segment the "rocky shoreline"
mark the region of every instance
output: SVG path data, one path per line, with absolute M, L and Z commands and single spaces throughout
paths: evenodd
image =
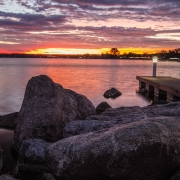
M 180 179 L 180 102 L 176 102 L 162 105 L 158 105 L 143 107 L 133 106 L 135 107 L 126 107 L 112 108 L 104 102 L 96 108 L 93 105 L 85 96 L 68 89 L 64 89 L 63 86 L 56 83 L 46 75 L 40 75 L 30 79 L 27 85 L 23 102 L 20 111 L 8 115 L 0 116 L 0 128 L 14 129 L 14 136 L 12 144 L 12 153 L 17 161 L 16 171 L 11 176 L 3 174 L 4 155 L 2 149 L 0 149 L 0 168 L 1 174 L 0 179 L 24 179 L 43 180 L 47 179 L 68 180 L 132 180 L 176 180 Z

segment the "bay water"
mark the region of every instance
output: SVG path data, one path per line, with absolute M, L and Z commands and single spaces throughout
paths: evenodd
M 6 114 L 19 111 L 22 103 L 27 82 L 31 77 L 43 74 L 48 75 L 55 82 L 61 84 L 64 88 L 71 89 L 79 93 L 84 95 L 91 100 L 95 107 L 100 103 L 104 101 L 108 102 L 113 108 L 123 106 L 147 106 L 151 101 L 136 92 L 139 86 L 139 82 L 136 80 L 136 76 L 152 76 L 152 61 L 146 60 L 102 59 L 81 59 L 35 58 L 0 58 L 0 115 Z M 157 65 L 157 76 L 168 76 L 180 78 L 180 62 L 164 61 L 166 62 L 159 61 Z M 113 87 L 117 88 L 123 95 L 115 99 L 105 99 L 103 96 L 104 92 Z

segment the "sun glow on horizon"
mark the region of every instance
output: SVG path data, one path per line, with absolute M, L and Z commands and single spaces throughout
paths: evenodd
M 39 49 L 32 50 L 24 53 L 27 54 L 88 54 L 105 54 L 109 53 L 111 48 L 92 49 L 85 49 L 67 48 L 42 48 L 44 49 L 39 48 Z M 161 50 L 165 50 L 167 51 L 172 48 L 118 48 L 118 49 L 120 52 L 120 54 L 123 54 L 131 52 L 136 54 L 153 53 L 157 53 L 161 51 Z
M 28 54 L 88 54 L 86 53 L 93 54 L 98 54 L 100 53 L 99 49 L 83 49 L 67 48 L 47 48 L 43 49 L 40 49 L 32 50 L 28 52 L 25 53 Z

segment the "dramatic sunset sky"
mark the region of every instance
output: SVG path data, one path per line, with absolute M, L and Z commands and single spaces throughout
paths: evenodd
M 177 48 L 180 48 L 180 0 L 0 0 L 0 53 L 63 53 L 67 54 L 96 53 L 100 53 L 105 52 L 112 47 L 117 47 L 121 53 L 126 52 L 156 52 L 160 50 L 165 50 Z

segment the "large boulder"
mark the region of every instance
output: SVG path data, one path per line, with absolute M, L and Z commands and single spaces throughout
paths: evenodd
M 69 89 L 66 89 L 66 93 L 67 92 L 75 97 L 75 98 L 77 102 L 77 114 L 75 119 L 80 120 L 82 120 L 89 116 L 93 114 L 95 114 L 95 108 L 90 100 L 88 100 L 86 96 L 76 93 L 76 92 Z
M 45 150 L 51 143 L 46 142 L 40 139 L 30 139 L 28 140 L 24 140 L 21 146 L 19 153 L 18 164 L 17 162 L 19 171 L 28 172 L 39 173 L 44 172 L 48 172 L 48 170 L 45 164 Z
M 67 138 L 73 136 L 83 134 L 90 132 L 96 131 L 104 129 L 108 129 L 115 126 L 119 125 L 121 123 L 118 121 L 105 121 L 93 120 L 87 121 L 89 120 L 83 121 L 85 120 L 75 120 L 77 121 L 73 121 L 69 123 L 64 127 L 63 132 L 63 138 Z
M 126 107 L 110 108 L 105 111 L 102 113 L 97 115 L 93 115 L 86 118 L 86 120 L 92 120 L 109 121 L 124 121 L 122 122 L 127 123 L 137 121 L 145 118 L 146 116 L 142 108 L 137 106 L 132 106 L 134 107 Z
M 77 98 L 78 94 L 69 90 L 64 89 L 61 85 L 54 83 L 52 79 L 45 75 L 39 75 L 41 76 L 34 77 L 30 79 L 27 85 L 23 102 L 22 106 L 18 115 L 18 123 L 16 127 L 13 142 L 13 150 L 17 152 L 19 151 L 21 145 L 24 140 L 33 139 L 42 139 L 49 142 L 54 142 L 62 138 L 62 129 L 68 122 L 72 121 L 77 118 L 83 117 L 84 118 L 90 115 L 95 114 L 95 108 L 89 100 L 83 96 L 84 107 L 82 112 L 79 107 L 79 97 Z M 86 110 L 86 113 L 83 112 Z M 81 95 L 78 96 L 82 97 Z
M 111 128 L 108 130 L 103 130 L 75 136 L 61 140 L 49 146 L 46 153 L 46 164 L 56 179 L 72 180 L 77 179 L 95 180 L 104 179 L 130 179 L 163 180 L 173 173 L 179 166 L 180 160 L 180 118 L 176 117 L 160 117 L 158 118 L 153 118 L 139 121 Z
M 16 129 L 15 128 L 17 124 L 17 120 L 18 112 L 14 112 L 16 113 L 12 113 L 5 115 L 0 115 L 0 128 L 12 129 Z
M 129 123 L 141 120 L 147 117 L 142 108 L 135 106 L 133 107 L 128 107 L 112 108 L 108 109 L 104 112 L 100 114 L 87 117 L 86 120 L 78 120 L 67 123 L 63 130 L 63 138 L 71 137 L 71 136 L 88 133 L 89 132 L 91 132 L 103 129 L 107 129 L 115 126 Z
M 144 119 L 154 117 L 160 117 L 165 116 L 169 117 L 172 116 L 179 117 L 180 115 L 180 102 L 175 102 L 166 105 L 162 105 L 142 107 L 136 107 L 138 106 L 131 107 L 127 107 L 111 108 L 100 114 L 87 117 L 85 121 L 83 120 L 73 121 L 67 124 L 66 125 L 63 130 L 63 137 L 65 138 L 76 135 L 83 134 L 103 129 L 105 129 L 119 125 L 127 124 L 129 123 L 138 121 Z

